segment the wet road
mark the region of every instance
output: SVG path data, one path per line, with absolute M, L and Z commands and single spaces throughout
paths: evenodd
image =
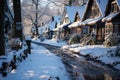
M 110 66 L 106 65 L 93 61 L 90 60 L 89 62 L 88 57 L 87 58 L 80 55 L 76 53 L 74 53 L 68 50 L 64 50 L 59 47 L 55 46 L 53 46 L 46 44 L 34 42 L 35 43 L 37 44 L 45 47 L 52 52 L 61 57 L 61 59 L 65 65 L 66 67 L 66 69 L 69 74 L 71 78 L 71 80 L 84 80 L 82 79 L 87 80 L 120 80 L 120 71 L 117 70 Z M 83 76 L 83 78 L 80 77 Z

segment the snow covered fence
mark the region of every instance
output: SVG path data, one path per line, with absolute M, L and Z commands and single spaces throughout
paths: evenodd
M 21 61 L 24 60 L 28 55 L 28 49 L 27 51 L 28 48 L 25 42 L 22 42 L 21 48 L 19 49 L 18 47 L 17 50 L 13 50 L 10 52 L 9 52 L 4 56 L 0 56 L 0 72 L 4 77 L 7 76 L 7 72 L 8 74 L 11 70 L 16 69 L 19 62 L 23 62 Z

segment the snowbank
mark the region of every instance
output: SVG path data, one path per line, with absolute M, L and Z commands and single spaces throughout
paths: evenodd
M 69 80 L 68 77 L 68 75 L 66 71 L 64 66 L 59 57 L 58 57 L 54 54 L 49 51 L 43 47 L 35 45 L 36 44 L 32 44 L 33 49 L 32 50 L 31 55 L 29 55 L 29 56 L 26 60 L 19 64 L 17 70 L 10 71 L 12 72 L 10 73 L 9 73 L 7 77 L 4 78 L 0 77 L 0 80 L 47 80 L 51 77 L 52 78 L 59 78 L 61 80 Z
M 88 55 L 93 58 L 97 60 L 99 60 L 105 63 L 105 64 L 109 64 L 114 66 L 116 68 L 120 70 L 120 64 L 113 65 L 117 62 L 120 62 L 120 57 L 114 56 L 115 52 L 116 46 L 108 48 L 107 48 L 102 45 L 92 45 L 82 46 L 82 48 L 79 44 L 75 44 L 73 45 L 68 45 L 61 47 L 64 49 L 68 49 L 74 52 L 76 52 L 83 55 Z

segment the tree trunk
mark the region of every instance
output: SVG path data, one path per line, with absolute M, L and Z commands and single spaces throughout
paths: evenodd
M 37 0 L 37 3 L 35 4 L 36 6 L 36 17 L 35 22 L 36 34 L 36 35 L 40 34 L 38 32 L 38 2 L 40 1 Z
M 5 46 L 4 33 L 4 24 L 5 26 L 4 21 L 4 10 L 5 4 L 5 0 L 0 0 L 0 56 L 3 55 L 5 55 Z
M 21 4 L 20 0 L 13 0 L 13 4 L 14 12 L 14 18 L 15 32 L 14 37 L 16 38 L 20 38 L 22 41 L 23 37 L 22 26 L 21 13 Z

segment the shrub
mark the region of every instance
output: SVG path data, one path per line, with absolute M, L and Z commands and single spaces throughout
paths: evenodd
M 69 39 L 68 44 L 73 44 L 80 43 L 81 36 L 78 34 L 73 34 L 71 38 Z

